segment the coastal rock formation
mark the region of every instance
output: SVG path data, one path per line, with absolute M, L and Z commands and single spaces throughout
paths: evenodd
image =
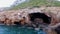
M 18 10 L 9 10 L 9 11 L 2 11 L 2 12 L 0 12 L 0 23 L 2 23 L 7 25 L 14 25 L 17 24 L 17 25 L 22 25 L 22 26 L 24 25 L 27 26 L 28 25 L 31 26 L 35 28 L 36 26 L 35 24 L 37 24 L 37 26 L 41 27 L 39 25 L 40 25 L 39 23 L 35 23 L 35 22 L 37 22 L 36 20 L 35 22 L 32 21 L 35 19 L 35 17 L 37 17 L 40 18 L 41 16 L 43 16 L 43 15 L 41 15 L 43 13 L 44 15 L 49 16 L 47 18 L 50 17 L 50 19 L 51 20 L 49 24 L 50 26 L 54 26 L 50 28 L 53 28 L 54 29 L 53 27 L 55 27 L 56 24 L 59 24 L 58 27 L 60 24 L 59 23 L 60 23 L 60 7 L 39 7 L 39 8 L 36 8 L 36 7 L 35 8 L 25 8 L 25 9 L 18 9 Z M 51 30 L 47 32 L 51 34 L 56 34 L 56 32 L 54 30 Z M 41 22 L 43 22 L 43 20 L 42 19 L 37 19 L 38 20 L 38 22 L 40 22 L 39 20 L 41 20 Z M 33 20 L 30 20 L 31 18 L 30 16 L 33 16 L 33 18 L 34 18 Z M 33 13 L 39 13 L 38 16 L 36 14 Z M 34 14 L 35 16 L 32 15 L 29 15 L 29 14 Z M 60 32 L 57 30 L 57 32 Z M 46 18 L 45 16 L 43 17 Z M 48 21 L 49 21 L 49 18 Z M 58 29 L 58 28 L 55 28 Z M 46 22 L 47 23 L 47 22 Z M 34 24 L 33 24 L 34 23 Z M 26 25 L 25 24 L 26 24 Z M 57 27 L 57 26 L 56 26 Z
M 25 20 L 28 24 L 29 20 L 28 14 L 33 13 L 34 13 L 38 12 L 43 13 L 52 18 L 52 21 L 50 22 L 55 23 L 59 23 L 60 21 L 59 17 L 60 19 L 60 7 L 41 7 L 39 8 L 28 8 L 15 10 L 4 11 L 0 12 L 0 22 L 4 22 L 5 23 L 7 21 L 13 24 L 14 24 L 15 21 L 19 21 L 24 18 L 22 17 L 24 17 L 27 19 Z M 7 17 L 8 20 L 6 20 Z

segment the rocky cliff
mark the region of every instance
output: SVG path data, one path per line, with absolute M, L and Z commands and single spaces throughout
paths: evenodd
M 23 20 L 23 17 L 26 17 L 26 20 L 24 21 L 28 22 L 29 20 L 28 14 L 31 13 L 33 13 L 38 12 L 43 13 L 52 18 L 51 21 L 51 22 L 58 23 L 60 22 L 60 7 L 41 7 L 37 8 L 35 7 L 33 8 L 28 8 L 15 10 L 12 10 L 0 12 L 0 22 L 1 22 L 5 21 L 3 22 L 7 23 L 5 22 L 10 23 L 8 22 L 13 23 L 15 21 Z

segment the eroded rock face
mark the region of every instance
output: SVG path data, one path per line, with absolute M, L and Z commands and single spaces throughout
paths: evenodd
M 60 7 L 42 7 L 38 8 L 30 8 L 32 9 L 27 8 L 23 9 L 15 10 L 6 11 L 0 12 L 0 21 L 2 21 L 6 22 L 7 21 L 12 23 L 13 25 L 15 21 L 21 21 L 19 20 L 23 19 L 24 16 L 26 18 L 25 22 L 26 21 L 27 24 L 29 22 L 29 18 L 28 14 L 33 13 L 34 13 L 38 12 L 43 13 L 50 17 L 52 17 L 52 19 L 51 23 L 59 23 L 60 21 Z M 7 17 L 8 20 L 6 20 Z M 7 22 L 7 24 L 8 24 L 8 23 Z

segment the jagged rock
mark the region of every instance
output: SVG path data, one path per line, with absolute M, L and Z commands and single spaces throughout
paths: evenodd
M 6 17 L 7 18 L 10 20 L 12 21 L 10 22 L 20 21 L 20 20 L 24 18 L 22 17 L 26 17 L 26 21 L 28 24 L 29 19 L 28 14 L 31 13 L 40 12 L 41 13 L 45 13 L 47 16 L 52 17 L 52 22 L 57 22 L 55 23 L 60 22 L 60 7 L 41 7 L 39 8 L 33 8 L 29 9 L 31 8 L 20 9 L 16 10 L 12 10 L 0 12 L 0 21 L 5 21 Z

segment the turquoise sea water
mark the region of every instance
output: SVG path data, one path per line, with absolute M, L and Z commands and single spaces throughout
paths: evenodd
M 3 25 L 1 26 L 0 24 L 0 34 L 36 34 L 36 33 L 34 29 L 23 28 L 19 26 L 14 25 L 16 26 L 9 26 Z
M 38 34 L 40 33 L 34 30 L 34 29 L 27 28 L 25 27 L 23 28 L 19 26 L 14 25 L 16 26 L 12 26 L 0 25 L 0 34 Z M 42 31 L 41 30 L 41 32 L 42 32 Z

